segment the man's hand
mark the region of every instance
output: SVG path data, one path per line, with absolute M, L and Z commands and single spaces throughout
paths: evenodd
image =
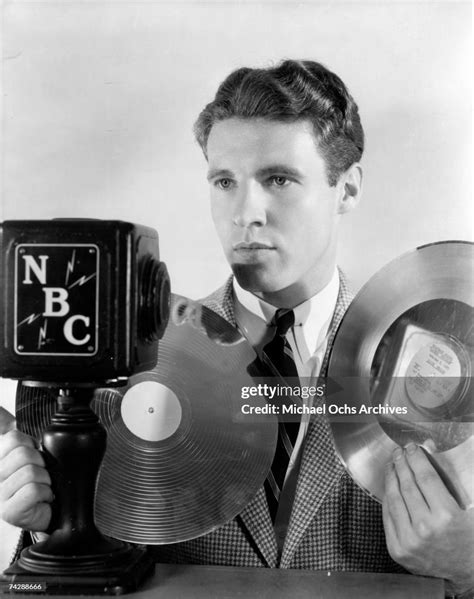
M 32 531 L 43 531 L 47 529 L 51 518 L 51 508 L 50 503 L 53 499 L 50 477 L 45 467 L 44 461 L 40 453 L 36 448 L 33 440 L 28 436 L 15 430 L 15 421 L 13 416 L 0 406 L 0 518 L 11 524 Z
M 462 509 L 446 487 L 422 449 L 414 444 L 410 444 L 403 450 L 399 448 L 395 450 L 393 462 L 387 467 L 383 508 L 384 525 L 388 550 L 393 559 L 409 571 L 415 574 L 444 578 L 450 582 L 451 590 L 460 594 L 474 587 L 474 509 Z

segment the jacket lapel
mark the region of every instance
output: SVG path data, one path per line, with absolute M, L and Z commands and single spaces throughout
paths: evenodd
M 314 418 L 309 427 L 305 443 L 295 497 L 289 524 L 287 535 L 283 549 L 280 567 L 288 568 L 298 545 L 327 495 L 338 481 L 344 472 L 344 467 L 336 456 L 331 429 L 327 417 L 323 415 Z M 321 376 L 326 377 L 330 352 L 342 318 L 352 299 L 344 275 L 340 271 L 340 288 L 333 318 L 330 327 L 328 339 L 328 345 L 321 369 Z
M 251 503 L 247 505 L 237 518 L 239 522 L 249 540 L 259 554 L 267 567 L 273 568 L 277 567 L 278 551 L 275 534 L 269 511 L 266 497 L 263 486 L 262 486 Z
M 283 549 L 280 567 L 285 568 L 289 567 L 297 546 L 327 495 L 343 474 L 344 469 L 335 454 L 332 442 L 332 436 L 328 422 L 325 416 L 319 416 L 310 426 L 307 435 L 298 482 L 287 534 Z

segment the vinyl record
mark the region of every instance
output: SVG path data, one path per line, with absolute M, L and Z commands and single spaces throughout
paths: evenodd
M 126 541 L 143 544 L 165 544 L 189 540 L 209 532 L 233 518 L 251 501 L 263 483 L 271 466 L 277 439 L 277 421 L 273 415 L 246 416 L 242 411 L 241 387 L 254 385 L 251 375 L 256 354 L 237 330 L 215 313 L 200 304 L 173 294 L 169 324 L 159 344 L 158 364 L 154 370 L 132 376 L 126 387 L 96 389 L 92 407 L 107 431 L 107 448 L 98 477 L 95 506 L 95 518 L 98 528 L 106 535 Z M 49 422 L 54 411 L 55 390 L 19 385 L 17 396 L 17 421 L 20 429 L 37 437 Z M 252 405 L 264 407 L 266 403 L 264 398 L 252 396 Z
M 254 384 L 246 368 L 255 360 L 255 353 L 237 331 L 213 312 L 199 305 L 175 296 L 169 325 L 160 343 L 157 367 L 153 371 L 133 376 L 126 388 L 98 391 L 95 401 L 95 410 L 108 432 L 108 444 L 98 481 L 95 510 L 96 524 L 107 535 L 127 541 L 149 544 L 162 544 L 188 540 L 209 532 L 233 518 L 249 503 L 263 483 L 270 468 L 276 444 L 277 424 L 273 418 L 245 416 L 242 412 L 241 388 Z M 264 399 L 256 399 L 255 405 L 265 406 Z
M 358 294 L 350 306 L 337 333 L 330 360 L 328 375 L 339 383 L 340 391 L 331 396 L 331 423 L 338 455 L 355 481 L 373 497 L 382 501 L 384 494 L 384 469 L 391 459 L 393 450 L 410 442 L 420 445 L 458 502 L 464 507 L 474 504 L 474 490 L 472 464 L 474 460 L 473 394 L 472 375 L 474 340 L 473 316 L 474 294 L 473 276 L 474 262 L 474 247 L 471 243 L 450 241 L 423 246 L 396 259 L 374 275 Z
M 15 405 L 16 423 L 17 429 L 40 441 L 42 432 L 50 423 L 52 417 L 56 410 L 56 401 L 58 390 L 54 388 L 46 387 L 40 387 L 25 385 L 20 381 L 17 386 Z

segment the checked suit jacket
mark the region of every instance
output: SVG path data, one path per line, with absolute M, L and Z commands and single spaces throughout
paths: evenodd
M 157 546 L 155 552 L 157 561 L 164 562 L 239 566 L 294 568 L 341 571 L 404 572 L 389 556 L 386 546 L 380 505 L 364 493 L 352 480 L 336 456 L 330 427 L 325 416 L 316 416 L 311 422 L 307 432 L 295 498 L 283 550 L 279 561 L 276 540 L 263 487 L 238 516 L 223 526 L 197 539 L 171 545 Z M 236 326 L 231 277 L 222 287 L 201 302 Z M 326 373 L 329 354 L 337 329 L 352 298 L 344 277 L 340 272 L 340 290 L 329 332 L 328 347 L 321 371 L 322 377 Z

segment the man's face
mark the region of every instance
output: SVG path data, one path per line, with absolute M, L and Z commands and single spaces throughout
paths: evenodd
M 291 123 L 254 118 L 248 119 L 232 118 L 215 123 L 210 132 L 207 148 L 212 217 L 227 259 L 241 286 L 276 306 L 294 307 L 327 285 L 335 267 L 337 235 L 341 198 L 344 193 L 344 185 L 341 181 L 332 188 L 328 184 L 324 161 L 319 152 L 310 123 L 303 120 Z

